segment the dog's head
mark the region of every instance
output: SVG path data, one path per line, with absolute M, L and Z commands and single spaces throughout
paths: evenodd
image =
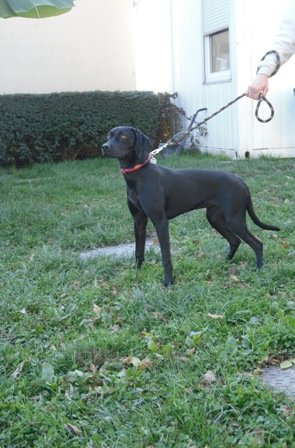
M 147 159 L 151 145 L 149 139 L 139 130 L 132 127 L 120 126 L 114 128 L 108 133 L 106 142 L 102 146 L 102 153 L 104 155 L 116 158 L 121 162 L 131 163 L 143 163 Z

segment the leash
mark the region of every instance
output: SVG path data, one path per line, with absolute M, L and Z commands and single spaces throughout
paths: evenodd
M 153 157 L 166 148 L 170 146 L 178 145 L 182 143 L 193 130 L 195 130 L 203 125 L 208 121 L 238 101 L 247 94 L 243 93 L 209 116 L 202 121 L 198 123 L 192 127 L 189 126 L 186 131 L 182 131 L 176 134 L 168 140 L 168 142 L 156 149 L 151 151 L 150 153 L 152 157 L 151 160 L 154 163 L 156 163 L 156 159 Z M 274 113 L 274 109 L 272 105 L 266 97 L 260 94 L 255 111 L 255 115 L 256 119 L 262 123 L 266 123 L 272 120 Z M 260 105 L 264 102 L 269 107 L 270 111 L 270 115 L 266 119 L 262 119 L 259 114 Z

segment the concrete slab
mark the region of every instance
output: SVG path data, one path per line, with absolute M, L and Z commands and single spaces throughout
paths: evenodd
M 91 258 L 95 258 L 103 256 L 116 257 L 127 257 L 134 256 L 135 252 L 135 242 L 129 243 L 113 246 L 108 246 L 95 249 L 87 251 L 80 253 L 80 260 L 86 260 Z M 150 238 L 146 240 L 146 251 L 151 250 L 151 249 L 158 253 L 160 249 L 157 242 L 153 239 Z
M 261 377 L 261 380 L 264 385 L 271 387 L 274 391 L 281 392 L 285 393 L 291 399 L 295 400 L 295 366 L 287 369 L 282 369 L 279 367 L 271 366 L 273 367 L 268 367 L 263 369 L 263 373 Z

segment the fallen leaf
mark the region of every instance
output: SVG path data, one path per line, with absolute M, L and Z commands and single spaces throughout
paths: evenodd
M 286 369 L 290 368 L 295 365 L 295 358 L 287 360 L 286 360 L 280 363 L 280 368 L 282 369 Z
M 186 387 L 188 388 L 184 388 L 185 393 L 190 394 L 193 392 L 193 388 L 191 387 Z
M 273 234 L 270 235 L 270 238 L 274 239 L 278 239 L 279 238 L 278 235 L 273 233 Z
M 128 357 L 123 358 L 120 360 L 124 363 L 122 364 L 131 365 L 135 367 L 138 367 L 140 364 L 141 360 L 139 358 L 130 356 Z
M 208 317 L 215 319 L 223 319 L 224 317 L 224 315 L 218 314 L 214 314 L 208 313 Z
M 230 275 L 230 279 L 232 282 L 239 283 L 240 281 L 240 279 L 235 275 Z
M 66 423 L 64 426 L 67 431 L 72 434 L 79 435 L 83 434 L 82 433 L 82 432 L 79 428 L 74 425 L 73 425 L 70 423 Z
M 187 349 L 185 353 L 189 356 L 193 355 L 196 351 L 196 348 L 190 348 L 188 349 Z
M 209 386 L 213 383 L 216 382 L 216 376 L 213 371 L 209 370 L 202 376 L 200 383 L 204 386 Z
M 279 243 L 281 247 L 285 248 L 289 248 L 290 247 L 290 243 L 286 240 L 281 240 L 283 241 L 279 241 L 281 242 Z
M 15 371 L 11 374 L 11 378 L 13 379 L 16 379 L 20 374 L 22 370 L 24 365 L 24 361 L 22 361 L 17 367 Z
M 141 361 L 140 362 L 138 367 L 143 370 L 148 368 L 152 367 L 153 363 L 151 359 L 147 358 L 145 358 Z
M 179 361 L 185 363 L 189 361 L 189 358 L 185 356 L 180 356 L 179 359 Z
M 102 308 L 95 304 L 93 304 L 93 311 L 95 315 L 97 318 L 100 317 L 102 309 Z
M 166 320 L 162 313 L 158 312 L 152 312 L 151 314 L 154 318 L 159 319 L 164 321 Z

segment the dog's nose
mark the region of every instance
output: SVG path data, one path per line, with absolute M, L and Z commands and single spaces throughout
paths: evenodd
M 102 146 L 102 153 L 103 155 L 108 151 L 109 147 L 110 146 L 106 143 L 105 142 Z

